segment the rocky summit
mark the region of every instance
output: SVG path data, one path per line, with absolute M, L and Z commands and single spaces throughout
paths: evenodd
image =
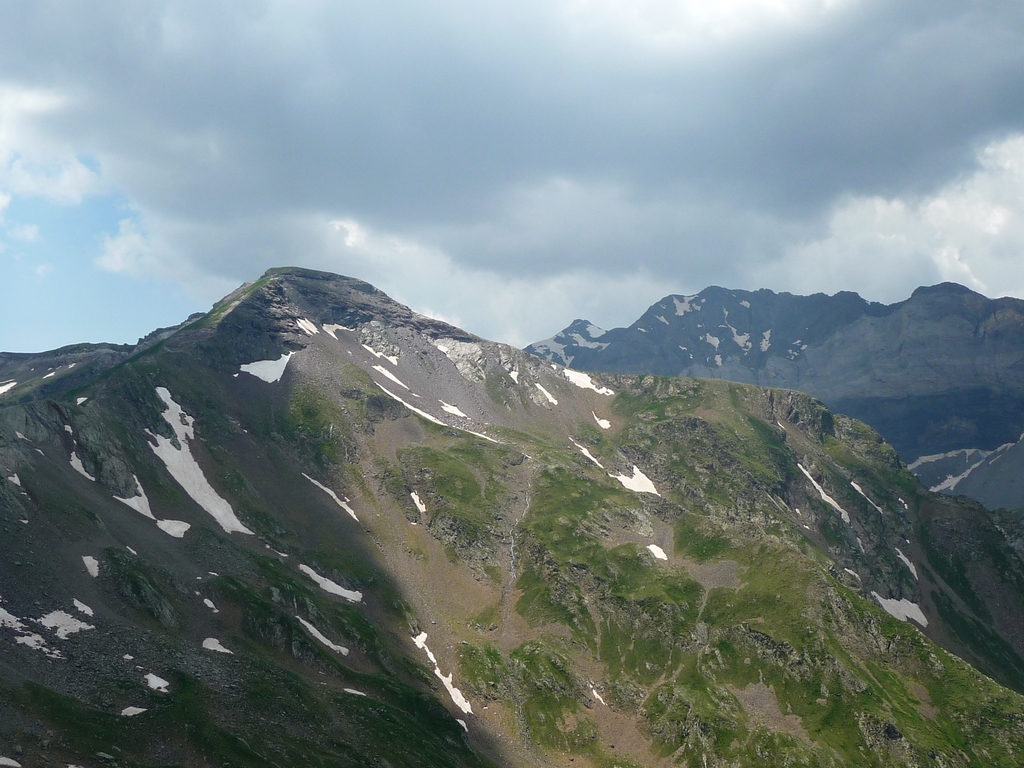
M 300 269 L 277 269 L 222 300 L 211 312 L 133 346 L 4 358 L 0 416 L 0 766 L 622 766 L 1018 766 L 1024 754 L 1024 530 L 1017 516 L 927 490 L 875 430 L 798 392 L 719 380 L 583 373 L 416 314 L 362 281 Z M 726 317 L 704 298 L 663 305 L 638 334 L 715 314 L 701 365 L 785 348 L 765 370 L 794 371 L 832 336 L 747 330 L 742 296 Z M 893 313 L 871 304 L 862 315 L 863 334 L 893 321 Z M 612 343 L 584 327 L 587 343 Z
M 948 283 L 916 290 L 908 300 L 890 305 L 869 302 L 854 293 L 804 296 L 761 290 L 753 292 L 712 287 L 692 296 L 667 296 L 629 327 L 606 331 L 579 319 L 552 338 L 527 347 L 527 351 L 579 370 L 714 378 L 803 391 L 821 399 L 829 408 L 865 421 L 880 432 L 931 488 L 940 492 L 968 494 L 994 509 L 1024 507 L 1024 488 L 1015 469 L 1024 466 L 1024 446 L 1018 445 L 1024 428 L 1024 301 L 1015 298 L 989 299 L 962 286 Z

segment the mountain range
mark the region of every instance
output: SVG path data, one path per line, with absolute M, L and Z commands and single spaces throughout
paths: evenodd
M 859 418 L 879 431 L 932 489 L 972 496 L 991 508 L 1024 506 L 1024 485 L 1018 479 L 1024 466 L 1024 448 L 1018 445 L 1024 426 L 1024 301 L 1013 298 L 990 299 L 955 283 L 918 288 L 909 299 L 890 306 L 868 301 L 851 292 L 805 296 L 761 290 L 753 292 L 712 287 L 692 296 L 669 296 L 654 304 L 631 326 L 606 331 L 579 319 L 550 339 L 529 345 L 527 351 L 579 370 L 713 378 L 802 391 L 821 399 L 829 408 Z
M 1024 749 L 1024 528 L 1017 514 L 927 490 L 877 431 L 799 391 L 706 378 L 586 373 L 419 315 L 359 279 L 284 267 L 238 289 L 202 315 L 126 347 L 87 345 L 0 359 L 0 761 L 5 766 L 735 766 L 1016 766 Z M 731 335 L 714 327 L 723 370 L 734 350 L 768 352 L 730 309 Z M 786 332 L 761 338 L 784 347 L 780 371 L 823 342 Z M 709 298 L 692 314 L 710 318 Z

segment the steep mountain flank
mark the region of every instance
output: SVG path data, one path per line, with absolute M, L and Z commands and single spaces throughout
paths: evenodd
M 284 268 L 238 290 L 208 313 L 56 398 L 0 397 L 0 757 L 10 764 L 476 766 L 1016 765 L 1024 744 L 1024 530 L 1016 518 L 925 490 L 875 432 L 799 393 L 720 381 L 581 374 L 414 313 L 360 280 Z
M 916 290 L 910 299 L 890 306 L 866 302 L 854 293 L 805 296 L 709 288 L 694 296 L 670 296 L 655 304 L 632 326 L 606 331 L 579 320 L 549 340 L 531 345 L 526 350 L 579 370 L 714 378 L 801 390 L 819 398 L 831 408 L 864 421 L 880 431 L 908 462 L 965 449 L 989 451 L 1017 442 L 1024 429 L 1024 301 L 1010 298 L 991 300 L 959 285 L 948 283 Z M 989 493 L 975 498 L 1009 497 L 1008 507 L 1024 506 L 1024 497 L 1004 488 L 1012 474 L 999 475 L 994 469 L 987 473 Z M 969 492 L 969 486 L 957 487 L 956 473 L 936 479 L 934 486 L 951 479 L 946 491 Z M 933 475 L 937 468 L 922 467 Z

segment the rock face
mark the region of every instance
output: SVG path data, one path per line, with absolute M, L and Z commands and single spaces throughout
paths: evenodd
M 803 391 L 819 398 L 834 410 L 852 415 L 878 429 L 907 461 L 968 448 L 990 451 L 1019 439 L 1024 429 L 1024 301 L 1010 298 L 992 300 L 953 283 L 917 289 L 910 299 L 890 306 L 867 302 L 853 293 L 806 296 L 709 288 L 692 297 L 670 296 L 650 308 L 634 325 L 587 336 L 588 322 L 579 320 L 552 339 L 531 345 L 526 350 L 580 370 L 716 378 Z M 1024 505 L 1021 495 L 1012 506 Z
M 228 765 L 452 766 L 684 765 L 1016 765 L 1024 746 L 1024 528 L 1015 517 L 924 489 L 875 431 L 799 392 L 718 381 L 634 375 L 585 375 L 411 312 L 362 281 L 307 270 L 279 269 L 236 291 L 217 306 L 57 396 L 14 390 L 0 397 L 0 756 L 21 764 Z M 601 330 L 582 323 L 574 332 L 590 344 L 604 343 Z

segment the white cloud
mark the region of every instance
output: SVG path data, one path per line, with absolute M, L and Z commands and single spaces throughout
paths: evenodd
M 69 99 L 55 91 L 0 83 L 0 188 L 9 201 L 10 196 L 39 197 L 62 203 L 77 204 L 87 195 L 99 189 L 100 175 L 87 167 L 66 143 L 51 137 L 48 131 L 39 126 L 42 121 L 68 108 Z
M 838 204 L 831 214 L 827 236 L 792 247 L 777 263 L 758 269 L 754 279 L 800 291 L 857 289 L 870 298 L 893 301 L 905 298 L 916 285 L 940 281 L 958 282 L 988 295 L 1024 295 L 1024 163 L 1024 133 L 991 143 L 979 153 L 975 171 L 920 198 L 851 197 Z
M 101 255 L 95 261 L 96 265 L 109 272 L 137 275 L 147 272 L 156 271 L 157 266 L 152 245 L 139 229 L 136 221 L 131 218 L 120 220 L 118 234 L 112 237 L 108 234 L 103 236 Z
M 7 230 L 8 237 L 25 242 L 36 242 L 40 237 L 38 225 L 23 224 L 14 226 Z

